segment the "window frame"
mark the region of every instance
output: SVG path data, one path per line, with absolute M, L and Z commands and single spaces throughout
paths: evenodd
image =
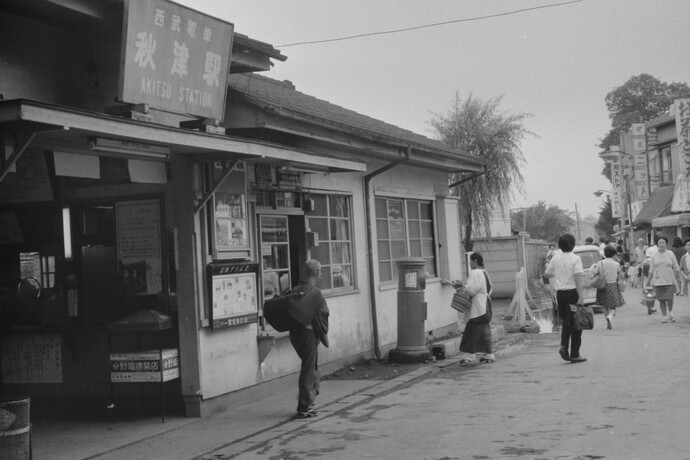
M 327 243 L 329 258 L 327 263 L 323 260 L 319 260 L 322 266 L 322 277 L 317 284 L 322 291 L 329 293 L 347 292 L 357 290 L 356 253 L 354 235 L 353 196 L 350 194 L 319 190 L 306 193 L 306 202 L 313 202 L 313 198 L 319 198 L 323 197 L 326 205 L 326 215 L 316 214 L 314 208 L 305 214 L 307 230 L 314 231 L 312 224 L 315 220 L 324 220 L 327 231 L 326 239 L 320 233 L 318 237 L 319 246 Z M 335 276 L 331 267 L 336 265 L 343 267 L 349 267 L 349 283 L 341 286 L 335 286 Z M 336 222 L 346 222 L 347 233 L 348 239 L 331 239 L 331 225 Z M 333 215 L 331 207 L 331 201 L 336 198 L 345 199 L 347 203 L 347 217 Z M 349 246 L 349 252 L 345 258 L 349 261 L 334 261 L 334 244 L 345 244 Z M 324 286 L 320 283 L 324 277 L 328 277 L 328 285 Z M 319 258 L 313 255 L 313 246 L 309 250 L 309 257 Z M 347 278 L 348 274 L 345 269 L 342 276 Z
M 435 199 L 424 197 L 411 197 L 384 195 L 375 196 L 374 217 L 376 224 L 376 245 L 378 280 L 379 284 L 393 284 L 398 282 L 397 267 L 395 261 L 399 259 L 395 257 L 391 241 L 404 241 L 405 255 L 400 257 L 420 257 L 425 259 L 425 268 L 431 278 L 439 277 L 439 261 L 438 246 L 437 219 L 435 203 Z M 401 220 L 403 224 L 404 235 L 403 239 L 391 239 L 390 212 L 390 201 L 400 202 L 403 214 Z M 420 241 L 421 255 L 411 256 L 413 241 Z M 387 237 L 382 239 L 379 230 L 379 223 L 387 221 Z M 427 204 L 431 219 L 423 219 L 421 215 L 421 204 Z M 383 218 L 379 214 L 378 200 L 386 201 L 386 214 Z M 415 236 L 410 236 L 411 223 L 419 223 L 419 234 Z M 388 258 L 382 258 L 381 245 L 384 241 L 388 242 Z M 389 264 L 386 273 L 390 273 L 390 279 L 382 279 L 382 272 L 381 267 L 383 263 Z M 418 212 L 416 217 L 409 215 L 409 205 L 416 202 Z M 422 222 L 429 222 L 431 228 L 427 237 L 423 235 Z M 431 241 L 431 249 L 432 253 L 430 256 L 425 253 L 423 241 Z M 429 272 L 428 266 L 433 268 L 433 273 Z

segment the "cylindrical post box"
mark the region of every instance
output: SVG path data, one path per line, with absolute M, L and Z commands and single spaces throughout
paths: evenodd
M 401 363 L 421 362 L 429 358 L 430 353 L 426 346 L 425 323 L 427 316 L 427 306 L 424 300 L 424 292 L 426 281 L 426 274 L 424 270 L 425 260 L 421 258 L 406 258 L 396 261 L 399 279 L 399 286 L 397 300 L 398 319 L 397 324 L 397 347 L 389 352 L 389 361 Z

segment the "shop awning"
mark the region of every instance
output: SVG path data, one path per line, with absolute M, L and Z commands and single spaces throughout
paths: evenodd
M 690 227 L 690 213 L 680 213 L 656 218 L 652 220 L 652 227 L 656 228 L 669 227 L 678 227 L 676 226 Z
M 49 139 L 51 146 L 64 152 L 83 154 L 90 153 L 89 140 L 98 137 L 159 146 L 169 149 L 171 159 L 180 158 L 207 160 L 222 160 L 226 156 L 244 159 L 259 158 L 282 161 L 294 165 L 300 164 L 330 172 L 347 171 L 367 171 L 367 165 L 362 162 L 292 148 L 277 144 L 150 123 L 92 112 L 24 100 L 0 101 L 0 128 L 6 133 L 15 133 L 27 136 L 34 135 L 32 142 L 43 144 L 42 139 Z
M 652 221 L 659 217 L 667 216 L 671 214 L 670 210 L 671 202 L 673 197 L 674 189 L 673 185 L 659 187 L 653 192 L 645 203 L 633 222 L 636 225 L 652 225 Z

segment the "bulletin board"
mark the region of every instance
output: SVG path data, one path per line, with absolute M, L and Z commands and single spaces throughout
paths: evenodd
M 223 328 L 243 325 L 257 322 L 258 318 L 257 283 L 257 263 L 225 263 L 217 262 L 209 265 L 209 290 L 211 307 L 211 324 L 213 329 Z
M 120 266 L 120 274 L 123 284 L 123 290 L 130 294 L 156 294 L 162 292 L 162 270 L 160 213 L 158 200 L 135 201 L 119 202 L 116 206 L 118 259 Z

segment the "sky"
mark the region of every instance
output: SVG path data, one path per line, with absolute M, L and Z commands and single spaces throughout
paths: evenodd
M 523 169 L 524 192 L 515 191 L 512 207 L 528 207 L 542 201 L 573 213 L 577 209 L 581 217 L 597 215 L 605 197 L 595 198 L 594 191 L 611 189 L 611 183 L 603 176 L 598 144 L 611 127 L 604 96 L 636 74 L 647 73 L 666 83 L 690 81 L 690 60 L 688 56 L 690 5 L 688 0 L 246 0 L 176 0 L 182 4 L 234 24 L 236 32 L 273 45 L 289 58 L 263 74 L 274 79 L 291 81 L 299 91 L 429 137 L 436 136 L 428 121 L 449 111 L 457 94 L 462 101 L 470 95 L 483 101 L 502 96 L 500 109 L 507 114 L 528 113 L 525 127 L 537 135 L 525 138 L 520 147 L 528 165 Z M 409 28 L 414 30 L 315 44 L 287 45 Z M 452 23 L 424 28 L 416 27 L 452 21 Z

